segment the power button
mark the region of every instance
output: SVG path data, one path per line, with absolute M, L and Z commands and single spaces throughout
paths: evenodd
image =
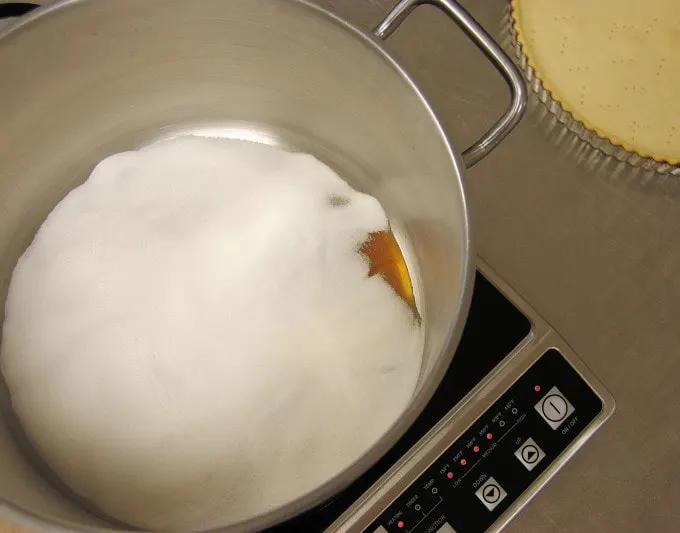
M 553 387 L 535 406 L 535 409 L 548 425 L 554 430 L 558 429 L 561 425 L 575 410 L 573 406 L 557 387 Z

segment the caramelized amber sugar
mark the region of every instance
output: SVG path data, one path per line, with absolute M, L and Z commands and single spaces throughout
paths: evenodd
M 391 285 L 397 294 L 401 297 L 416 311 L 416 306 L 411 281 L 404 257 L 392 232 L 388 230 L 371 234 L 361 247 L 360 252 L 367 257 L 369 264 L 369 276 L 380 275 Z

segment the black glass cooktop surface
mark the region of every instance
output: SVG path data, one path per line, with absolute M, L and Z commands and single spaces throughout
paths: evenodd
M 470 311 L 461 341 L 458 346 L 454 359 L 435 394 L 417 420 L 396 445 L 370 470 L 332 500 L 302 515 L 267 530 L 268 533 L 293 533 L 322 531 L 330 525 L 441 419 L 520 343 L 530 333 L 531 325 L 529 320 L 490 282 L 478 271 Z

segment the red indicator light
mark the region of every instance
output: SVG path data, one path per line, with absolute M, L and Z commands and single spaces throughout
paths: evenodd
M 540 385 L 535 385 L 534 388 L 535 391 L 538 392 L 541 390 L 541 389 Z
M 448 478 L 451 479 L 455 476 L 453 474 L 452 472 L 448 472 L 447 475 Z
M 461 459 L 460 464 L 464 466 L 468 463 L 467 462 L 466 459 Z
M 403 521 L 399 521 L 397 524 L 398 528 L 402 528 L 404 527 L 404 523 Z
M 477 452 L 475 453 L 479 452 L 480 449 L 479 446 L 474 446 L 473 450 L 475 451 L 473 452 Z
M 492 433 L 487 433 L 486 436 L 487 439 L 490 440 L 493 438 L 493 437 Z

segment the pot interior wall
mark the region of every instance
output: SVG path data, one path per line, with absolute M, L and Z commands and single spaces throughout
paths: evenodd
M 442 135 L 417 93 L 395 66 L 375 49 L 374 45 L 328 15 L 302 3 L 279 0 L 117 0 L 113 2 L 89 0 L 64 3 L 0 38 L 0 115 L 2 122 L 0 145 L 0 299 L 3 303 L 14 265 L 51 209 L 74 187 L 83 182 L 97 162 L 111 153 L 134 148 L 154 139 L 185 131 L 210 128 L 225 135 L 280 144 L 290 149 L 309 151 L 336 168 L 351 184 L 376 196 L 386 208 L 413 272 L 428 338 L 423 368 L 414 401 L 416 411 L 424 406 L 417 400 L 433 390 L 451 355 L 444 350 L 452 331 L 461 324 L 455 317 L 462 303 L 468 257 L 467 220 L 459 175 Z M 0 499 L 40 514 L 83 523 L 98 523 L 50 489 L 27 463 L 11 435 L 11 416 L 5 416 L 0 427 Z M 0 406 L 6 414 L 10 407 L 5 389 L 0 388 Z

